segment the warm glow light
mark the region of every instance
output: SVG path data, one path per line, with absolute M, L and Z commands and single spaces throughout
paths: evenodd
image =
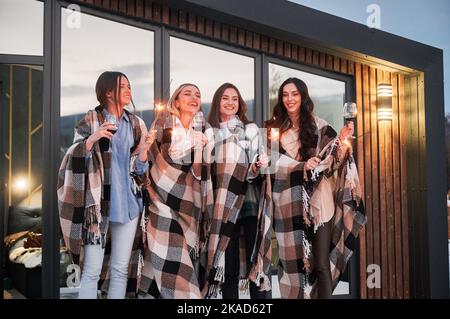
M 277 128 L 272 128 L 271 131 L 271 138 L 274 140 L 278 140 L 279 138 L 279 129 Z
M 378 87 L 378 96 L 383 97 L 391 97 L 392 95 L 392 85 L 388 84 L 379 84 Z
M 20 192 L 25 191 L 28 187 L 28 181 L 27 179 L 22 177 L 17 177 L 19 178 L 16 178 L 13 184 L 15 189 L 15 190 Z
M 158 112 L 162 111 L 164 109 L 164 105 L 160 103 L 157 103 L 155 106 L 155 110 Z
M 378 111 L 378 120 L 381 121 L 388 121 L 392 120 L 393 113 L 392 112 L 392 108 L 379 108 Z
M 377 100 L 378 108 L 378 120 L 381 121 L 391 121 L 393 116 L 392 107 L 392 84 L 382 83 L 378 85 L 378 102 Z

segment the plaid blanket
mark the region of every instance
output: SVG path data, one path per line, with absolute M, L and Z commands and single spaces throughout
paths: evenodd
M 105 120 L 102 112 L 103 107 L 99 106 L 92 110 L 76 125 L 73 144 L 68 150 L 63 159 L 59 169 L 57 186 L 58 204 L 61 228 L 64 240 L 72 258 L 73 263 L 80 265 L 81 245 L 96 244 L 101 244 L 105 250 L 105 254 L 99 286 L 103 291 L 107 290 L 109 274 L 110 237 L 108 233 L 110 189 L 111 149 L 101 153 L 98 141 L 93 145 L 92 156 L 86 159 L 86 140 Z M 137 271 L 141 246 L 140 231 L 136 231 L 132 255 L 130 259 L 129 276 L 127 291 L 132 293 L 136 292 L 137 284 Z M 132 123 L 134 140 L 134 145 L 130 151 L 130 165 L 134 162 L 142 136 L 141 131 L 145 125 L 140 118 L 125 110 Z
M 223 129 L 218 132 L 214 150 L 215 160 L 212 166 L 212 176 L 214 192 L 214 209 L 209 223 L 210 227 L 208 231 L 209 236 L 207 256 L 206 277 L 207 280 L 203 292 L 205 298 L 216 297 L 224 281 L 225 267 L 225 251 L 228 245 L 244 202 L 245 197 L 248 185 L 247 179 L 250 166 L 257 154 L 258 148 L 258 128 L 255 124 L 250 123 L 245 126 L 241 123 L 232 134 L 227 135 L 227 130 Z M 240 254 L 245 253 L 245 246 L 240 244 Z M 242 262 L 246 260 L 241 258 L 241 269 L 245 268 Z
M 204 155 L 200 180 L 193 175 L 192 168 L 193 151 L 188 153 L 186 158 L 174 161 L 168 154 L 168 150 L 171 144 L 173 127 L 175 122 L 172 114 L 159 115 L 151 127 L 156 130 L 156 138 L 149 151 L 149 158 L 152 164 L 149 173 L 149 182 L 146 187 L 149 198 L 146 208 L 147 219 L 143 225 L 147 247 L 140 285 L 140 290 L 157 298 L 172 299 L 183 299 L 202 298 L 200 289 L 203 279 L 200 267 L 200 251 L 206 249 L 205 218 L 211 214 L 213 204 L 212 187 L 210 172 L 210 154 L 213 142 L 212 131 L 209 127 L 204 127 L 203 131 L 210 141 L 204 150 Z
M 249 265 L 249 272 L 248 279 L 255 283 L 261 289 L 259 290 L 267 291 L 271 290 L 270 272 L 271 270 L 272 246 L 272 219 L 273 211 L 272 186 L 269 174 L 265 174 L 262 179 L 262 184 L 260 190 L 260 199 L 258 209 L 258 223 L 254 248 L 251 259 L 251 265 Z M 245 288 L 248 288 L 248 281 L 244 281 Z M 241 260 L 245 260 L 245 256 L 241 256 Z
M 343 149 L 333 128 L 320 119 L 315 119 L 318 127 L 317 142 L 317 149 L 308 150 L 309 156 L 321 155 L 328 167 L 321 172 L 304 172 L 304 161 L 296 161 L 288 155 L 281 145 L 279 145 L 279 154 L 271 153 L 272 160 L 277 160 L 275 173 L 271 175 L 272 192 L 274 208 L 273 215 L 274 228 L 279 248 L 279 258 L 278 273 L 280 284 L 281 298 L 310 298 L 316 295 L 311 244 L 315 229 L 321 225 L 315 225 L 315 217 L 309 208 L 309 201 L 320 182 L 321 177 L 326 175 L 330 176 L 338 168 L 337 187 L 345 185 L 343 189 L 338 187 L 335 198 L 335 220 L 332 231 L 333 239 L 330 256 L 332 268 L 334 286 L 336 285 L 353 251 L 353 241 L 366 220 L 360 199 L 357 175 L 356 166 L 351 164 L 352 160 L 350 155 L 342 156 Z M 353 195 L 350 200 L 349 194 Z

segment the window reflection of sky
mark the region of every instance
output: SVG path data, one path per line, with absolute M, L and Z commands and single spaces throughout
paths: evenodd
M 272 110 L 276 102 L 279 87 L 288 77 L 296 77 L 304 81 L 308 87 L 309 93 L 314 103 L 314 111 L 316 115 L 322 118 L 330 123 L 337 132 L 343 127 L 343 115 L 342 111 L 345 98 L 345 82 L 297 70 L 274 64 L 269 64 L 269 76 L 270 106 Z
M 239 90 L 243 98 L 248 104 L 248 112 L 249 118 L 253 118 L 254 102 L 254 59 L 249 57 L 218 49 L 173 37 L 170 38 L 170 77 L 172 80 L 170 88 L 170 94 L 181 84 L 185 82 L 196 84 L 200 88 L 202 99 L 202 109 L 206 116 L 215 91 L 222 83 L 229 82 L 235 85 Z
M 1 32 L 0 43 L 0 54 L 42 55 L 43 55 L 43 2 L 39 1 L 21 0 L 0 0 L 0 28 Z
M 153 72 L 154 37 L 153 32 L 85 14 L 81 14 L 81 27 L 77 29 L 72 29 L 67 26 L 66 21 L 71 12 L 63 8 L 62 16 L 61 55 L 61 115 L 63 116 L 85 112 L 98 104 L 95 94 L 95 84 L 98 77 L 103 71 L 110 70 L 120 71 L 127 75 L 131 83 L 133 99 L 137 110 L 150 110 L 153 106 L 154 93 Z

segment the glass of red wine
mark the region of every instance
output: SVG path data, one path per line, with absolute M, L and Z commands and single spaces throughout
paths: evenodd
M 356 103 L 352 102 L 346 102 L 345 104 L 344 102 L 343 113 L 345 124 L 346 125 L 348 125 L 349 122 L 353 122 L 355 125 L 357 114 L 357 107 Z M 348 138 L 352 139 L 355 139 L 356 137 L 353 135 Z
M 117 132 L 118 126 L 118 122 L 115 116 L 110 114 L 108 114 L 105 119 L 105 122 L 109 122 L 109 123 L 114 125 L 116 127 L 114 128 L 108 129 L 108 132 L 114 134 Z M 104 137 L 102 137 L 99 141 L 100 150 L 103 152 L 108 151 L 109 147 L 110 141 L 108 138 Z

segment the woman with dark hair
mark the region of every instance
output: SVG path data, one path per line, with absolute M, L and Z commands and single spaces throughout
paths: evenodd
M 200 254 L 205 245 L 206 235 L 203 227 L 213 203 L 210 173 L 210 156 L 213 143 L 213 133 L 201 114 L 201 100 L 200 91 L 196 85 L 186 83 L 179 86 L 172 95 L 165 110 L 160 111 L 151 127 L 155 134 L 155 142 L 150 146 L 149 157 L 152 164 L 149 170 L 149 182 L 146 188 L 150 200 L 146 208 L 147 218 L 144 234 L 147 238 L 147 247 L 140 285 L 140 290 L 157 298 L 170 299 L 202 299 L 201 290 L 202 279 L 200 272 Z
M 137 267 L 140 253 L 137 248 L 140 242 L 139 238 L 138 224 L 143 207 L 140 181 L 144 176 L 148 166 L 147 157 L 150 141 L 145 124 L 139 117 L 125 109 L 126 105 L 132 104 L 131 87 L 128 79 L 123 73 L 108 71 L 101 74 L 96 83 L 96 94 L 100 105 L 88 112 L 75 128 L 74 143 L 68 150 L 62 162 L 59 173 L 58 192 L 60 220 L 63 236 L 75 264 L 80 263 L 81 246 L 83 249 L 83 267 L 80 286 L 79 298 L 96 298 L 98 285 L 104 291 L 108 283 L 108 298 L 124 298 L 127 291 L 136 293 L 137 289 L 136 285 Z
M 343 127 L 339 135 L 326 121 L 313 114 L 314 105 L 309 95 L 307 85 L 299 78 L 288 78 L 280 87 L 272 118 L 266 124 L 272 149 L 271 159 L 276 158 L 276 171 L 271 177 L 274 209 L 273 222 L 279 248 L 279 270 L 280 290 L 282 298 L 330 298 L 337 283 L 353 250 L 353 242 L 366 219 L 361 199 L 358 176 L 351 150 L 346 141 L 353 131 L 353 124 Z
M 208 120 L 211 126 L 217 129 L 215 143 L 215 161 L 211 167 L 215 202 L 214 205 L 212 226 L 209 232 L 207 275 L 208 285 L 205 293 L 207 298 L 216 296 L 221 287 L 223 299 L 237 299 L 239 295 L 239 282 L 242 278 L 242 288 L 248 287 L 248 273 L 247 268 L 250 264 L 256 236 L 259 189 L 254 179 L 259 176 L 260 169 L 267 168 L 268 158 L 266 154 L 260 151 L 262 143 L 257 125 L 249 121 L 246 116 L 247 106 L 236 86 L 226 82 L 215 91 Z M 250 298 L 264 299 L 266 292 L 260 292 L 255 283 L 250 282 Z M 241 254 L 246 258 L 240 262 L 241 248 L 246 251 Z M 243 229 L 243 236 L 241 239 L 241 229 Z

